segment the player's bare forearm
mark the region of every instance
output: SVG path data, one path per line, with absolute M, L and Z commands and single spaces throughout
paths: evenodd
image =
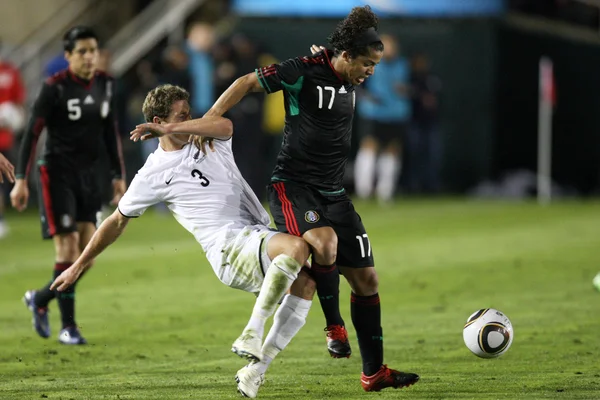
M 113 214 L 104 220 L 89 242 L 76 262 L 83 270 L 87 269 L 91 262 L 119 237 L 122 233 L 127 225 L 129 219 L 121 214 L 118 209 L 113 212 Z
M 166 124 L 166 128 L 170 134 L 178 134 L 176 133 L 190 134 L 196 136 L 224 139 L 231 137 L 233 132 L 233 124 L 229 119 L 218 116 L 204 116 L 206 117 L 175 123 Z
M 246 95 L 251 92 L 260 92 L 265 90 L 261 86 L 255 73 L 253 72 L 239 78 L 221 95 L 211 108 L 204 116 L 222 116 L 240 101 Z

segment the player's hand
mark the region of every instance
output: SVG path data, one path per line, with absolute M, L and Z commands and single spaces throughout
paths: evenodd
M 313 55 L 323 50 L 325 50 L 325 47 L 323 46 L 318 46 L 313 44 L 310 48 L 310 50 Z
M 112 181 L 113 189 L 113 198 L 110 203 L 110 204 L 114 206 L 117 205 L 120 200 L 123 196 L 126 190 L 126 181 L 123 179 L 115 179 Z
M 51 285 L 50 290 L 57 290 L 60 292 L 64 291 L 75 283 L 83 272 L 84 270 L 83 266 L 76 262 L 64 271 L 55 279 Z
M 4 175 L 5 175 L 9 182 L 14 183 L 15 180 L 14 167 L 5 157 L 4 155 L 0 154 L 0 183 L 4 183 Z
M 26 209 L 28 202 L 29 195 L 29 191 L 27 185 L 27 181 L 24 179 L 17 179 L 15 185 L 10 194 L 11 203 L 13 207 L 19 211 L 22 211 Z
M 196 136 L 194 135 L 190 135 L 189 142 L 191 142 L 199 149 L 205 154 L 207 154 L 206 149 L 207 144 L 208 148 L 213 152 L 215 151 L 214 146 L 214 138 Z
M 137 125 L 135 129 L 130 132 L 130 140 L 136 142 L 139 140 L 148 140 L 154 138 L 163 136 L 169 134 L 167 129 L 164 124 L 150 123 L 146 123 Z

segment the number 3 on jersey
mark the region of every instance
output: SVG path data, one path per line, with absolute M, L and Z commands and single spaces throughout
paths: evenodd
M 210 182 L 202 173 L 202 172 L 197 169 L 193 169 L 191 172 L 191 176 L 199 179 L 200 181 L 201 186 L 205 187 L 209 185 L 211 183 Z
M 331 110 L 334 102 L 335 96 L 335 92 L 336 92 L 335 88 L 331 86 L 327 86 L 323 87 L 321 86 L 317 86 L 317 89 L 319 93 L 319 109 L 323 108 L 324 93 L 330 90 L 331 94 L 331 95 L 328 106 L 327 108 Z

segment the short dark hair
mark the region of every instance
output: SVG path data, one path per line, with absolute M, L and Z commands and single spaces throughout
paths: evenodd
M 178 86 L 167 84 L 163 84 L 151 90 L 146 97 L 143 104 L 142 109 L 146 122 L 152 122 L 154 116 L 166 120 L 171 112 L 171 108 L 174 103 L 181 100 L 189 101 L 190 95 L 186 90 Z
M 370 30 L 377 31 L 378 25 L 378 18 L 369 5 L 361 7 L 354 7 L 346 18 L 337 25 L 335 30 L 328 38 L 329 43 L 333 46 L 335 55 L 339 55 L 342 51 L 347 51 L 352 58 L 362 55 L 369 55 L 369 48 L 378 51 L 383 51 L 384 47 L 382 42 L 377 39 L 375 41 L 365 44 L 363 40 Z
M 77 40 L 88 39 L 92 38 L 98 40 L 96 33 L 89 27 L 85 26 L 75 26 L 66 32 L 63 37 L 63 45 L 64 51 L 72 52 L 75 47 Z

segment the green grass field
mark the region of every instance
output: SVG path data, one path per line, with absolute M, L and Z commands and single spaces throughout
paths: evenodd
M 422 381 L 408 389 L 363 393 L 359 379 L 361 367 L 354 329 L 349 329 L 354 354 L 351 359 L 332 360 L 325 349 L 324 320 L 317 300 L 305 327 L 272 365 L 258 398 L 283 399 L 364 399 L 368 398 L 453 399 L 521 399 L 525 398 L 600 399 L 600 293 L 592 287 L 592 278 L 600 269 L 600 202 L 569 202 L 542 208 L 534 204 L 449 201 L 404 201 L 383 210 L 370 203 L 355 203 L 369 232 L 380 277 L 386 362 L 392 367 L 420 373 Z M 32 331 L 29 313 L 20 300 L 25 290 L 39 287 L 50 278 L 53 260 L 53 246 L 40 240 L 38 218 L 33 211 L 24 215 L 8 214 L 13 234 L 0 244 L 0 399 L 239 399 L 233 376 L 245 363 L 230 352 L 230 346 L 245 325 L 253 304 L 253 296 L 220 284 L 193 238 L 171 218 L 149 213 L 131 223 L 121 239 L 106 252 L 78 286 L 78 322 L 90 345 L 72 348 L 58 344 L 59 315 L 56 303 L 51 304 L 52 339 L 42 340 Z M 485 307 L 498 308 L 511 318 L 516 334 L 511 349 L 499 359 L 485 360 L 473 356 L 463 344 L 462 327 L 470 313 Z M 348 286 L 343 280 L 341 290 L 343 315 L 350 327 Z

